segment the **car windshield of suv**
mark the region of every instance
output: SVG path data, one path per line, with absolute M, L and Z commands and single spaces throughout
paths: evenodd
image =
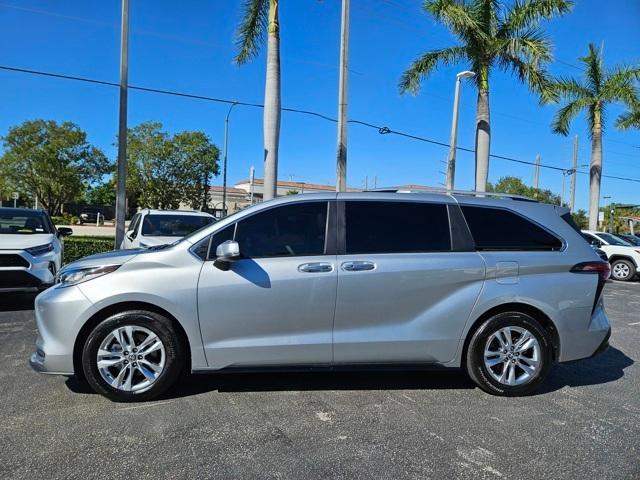
M 142 236 L 156 236 L 183 237 L 215 221 L 212 217 L 204 216 L 171 214 L 155 215 L 151 214 L 144 217 L 142 228 Z
M 633 235 L 625 235 L 619 237 L 621 238 L 627 242 L 635 246 L 640 246 L 640 238 L 637 237 Z
M 0 211 L 0 234 L 38 234 L 51 233 L 50 229 L 42 213 L 34 211 L 29 211 L 10 213 Z
M 606 233 L 598 233 L 598 236 L 603 240 L 607 242 L 608 244 L 618 246 L 631 246 L 631 244 L 613 235 Z

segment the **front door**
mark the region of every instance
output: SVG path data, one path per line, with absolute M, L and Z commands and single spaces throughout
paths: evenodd
M 256 366 L 308 364 L 330 364 L 332 357 L 332 325 L 335 307 L 337 275 L 335 255 L 328 254 L 327 233 L 329 202 L 312 201 L 292 203 L 261 210 L 214 234 L 210 246 L 210 260 L 205 262 L 201 271 L 198 290 L 198 305 L 201 331 L 209 367 Z M 213 265 L 217 245 L 233 238 L 239 243 L 241 259 L 232 263 L 229 271 L 222 271 Z
M 449 223 L 448 206 L 440 203 L 405 201 L 352 201 L 346 200 L 344 210 L 346 229 L 343 251 L 338 257 L 338 290 L 334 334 L 334 362 L 340 363 L 435 362 L 445 363 L 453 359 L 463 330 L 484 281 L 484 262 L 475 251 L 453 251 Z

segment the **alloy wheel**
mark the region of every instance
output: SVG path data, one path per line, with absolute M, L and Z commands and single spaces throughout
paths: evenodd
M 484 364 L 486 369 L 497 382 L 509 386 L 518 386 L 528 383 L 538 375 L 541 367 L 541 349 L 538 341 L 534 335 L 523 327 L 509 326 L 500 329 L 493 333 L 487 340 L 484 351 Z
M 612 270 L 612 273 L 615 279 L 622 279 L 627 278 L 630 274 L 630 270 L 629 266 L 625 263 L 621 262 L 617 262 L 614 266 Z
M 101 343 L 97 353 L 97 368 L 103 380 L 112 387 L 118 390 L 134 393 L 140 393 L 149 389 L 161 375 L 165 367 L 166 355 L 164 344 L 156 334 L 147 328 L 133 325 L 129 325 L 113 329 Z

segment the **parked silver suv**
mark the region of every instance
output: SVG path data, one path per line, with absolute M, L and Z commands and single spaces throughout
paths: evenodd
M 95 255 L 70 264 L 58 274 L 58 283 L 36 298 L 37 349 L 29 361 L 36 371 L 82 377 L 96 391 L 114 400 L 136 401 L 154 398 L 172 386 L 184 371 L 199 372 L 247 368 L 374 365 L 462 367 L 488 393 L 513 396 L 530 393 L 543 381 L 553 363 L 589 357 L 607 348 L 610 328 L 600 295 L 610 269 L 581 236 L 565 208 L 518 199 L 455 194 L 366 192 L 360 193 L 307 194 L 280 198 L 243 210 L 168 246 Z

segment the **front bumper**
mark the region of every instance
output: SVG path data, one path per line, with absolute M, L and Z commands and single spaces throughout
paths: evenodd
M 35 304 L 35 315 L 38 334 L 36 341 L 36 350 L 31 356 L 29 362 L 35 372 L 68 375 L 74 375 L 74 367 L 73 356 L 75 341 L 82 327 L 89 318 L 95 313 L 96 309 L 76 285 L 62 288 L 58 287 L 48 289 L 36 297 Z
M 61 263 L 60 253 L 54 250 L 43 255 L 33 256 L 23 250 L 3 250 L 0 254 L 6 261 L 0 262 L 0 292 L 35 292 L 54 284 L 55 274 Z

